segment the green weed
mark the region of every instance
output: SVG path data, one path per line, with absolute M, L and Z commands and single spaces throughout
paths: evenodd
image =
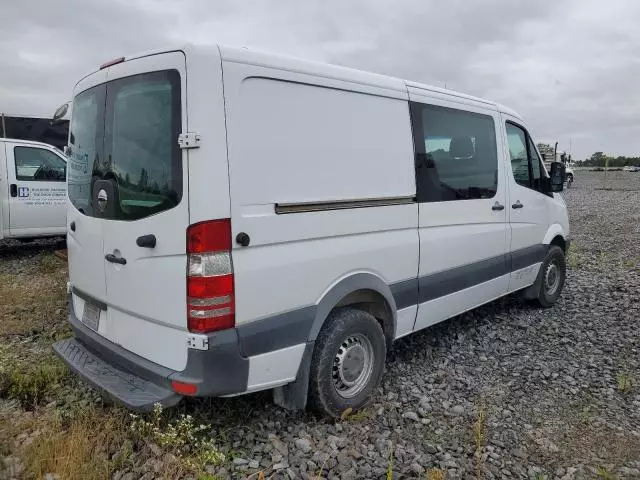
M 446 472 L 444 470 L 436 468 L 433 468 L 426 471 L 426 479 L 429 480 L 445 480 L 446 476 Z
M 631 378 L 628 374 L 624 373 L 617 373 L 617 383 L 618 391 L 625 394 L 630 392 L 633 386 L 633 382 Z
M 40 256 L 39 263 L 38 267 L 41 273 L 47 274 L 51 274 L 56 272 L 65 266 L 64 262 L 59 258 L 53 254 L 44 254 Z
M 575 242 L 572 242 L 569 247 L 566 257 L 567 261 L 567 264 L 570 268 L 575 269 L 579 268 L 580 264 L 580 255 L 578 247 Z
M 596 473 L 597 477 L 603 480 L 616 480 L 617 478 L 615 474 L 609 471 L 606 467 L 601 466 L 596 468 Z
M 479 480 L 482 474 L 482 451 L 486 441 L 486 423 L 487 407 L 483 400 L 478 410 L 478 416 L 473 428 L 473 432 L 475 447 L 476 471 L 476 478 Z
M 205 438 L 204 432 L 210 428 L 205 425 L 196 425 L 192 416 L 182 414 L 175 420 L 169 420 L 164 417 L 161 405 L 156 404 L 148 420 L 131 413 L 132 421 L 130 428 L 133 433 L 139 435 L 141 439 L 150 440 L 165 448 L 181 460 L 185 468 L 203 475 L 205 466 L 209 465 L 218 466 L 223 464 L 227 461 L 227 457 L 217 446 L 211 438 Z
M 56 360 L 51 363 L 38 363 L 37 365 L 29 364 L 13 365 L 7 368 L 0 367 L 0 396 L 5 396 L 19 400 L 24 408 L 32 408 L 39 404 L 59 386 L 62 380 L 68 372 L 66 368 Z

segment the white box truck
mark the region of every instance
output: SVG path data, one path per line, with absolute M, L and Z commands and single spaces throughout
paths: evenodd
M 24 140 L 0 138 L 0 239 L 11 238 L 22 240 L 52 236 L 65 236 L 67 231 L 66 218 L 67 209 L 66 158 L 61 151 L 48 144 Z

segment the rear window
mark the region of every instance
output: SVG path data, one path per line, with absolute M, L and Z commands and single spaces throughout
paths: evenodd
M 182 171 L 181 152 L 177 142 L 181 131 L 180 78 L 177 71 L 170 70 L 142 74 L 115 80 L 88 90 L 78 95 L 74 101 L 70 136 L 71 158 L 69 169 L 69 198 L 76 208 L 86 215 L 123 220 L 135 220 L 173 208 L 180 202 L 182 195 Z M 97 191 L 103 188 L 111 193 L 109 208 L 102 211 L 96 205 Z

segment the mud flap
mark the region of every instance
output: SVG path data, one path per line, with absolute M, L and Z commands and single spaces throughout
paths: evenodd
M 310 367 L 315 341 L 307 342 L 305 349 L 295 381 L 289 384 L 279 387 L 273 388 L 273 399 L 275 404 L 288 410 L 302 410 L 306 408 L 308 393 Z

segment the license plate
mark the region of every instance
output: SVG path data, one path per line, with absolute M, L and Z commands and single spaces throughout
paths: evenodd
M 94 331 L 98 331 L 100 316 L 100 308 L 88 302 L 85 302 L 84 310 L 82 318 L 82 323 L 84 324 Z

